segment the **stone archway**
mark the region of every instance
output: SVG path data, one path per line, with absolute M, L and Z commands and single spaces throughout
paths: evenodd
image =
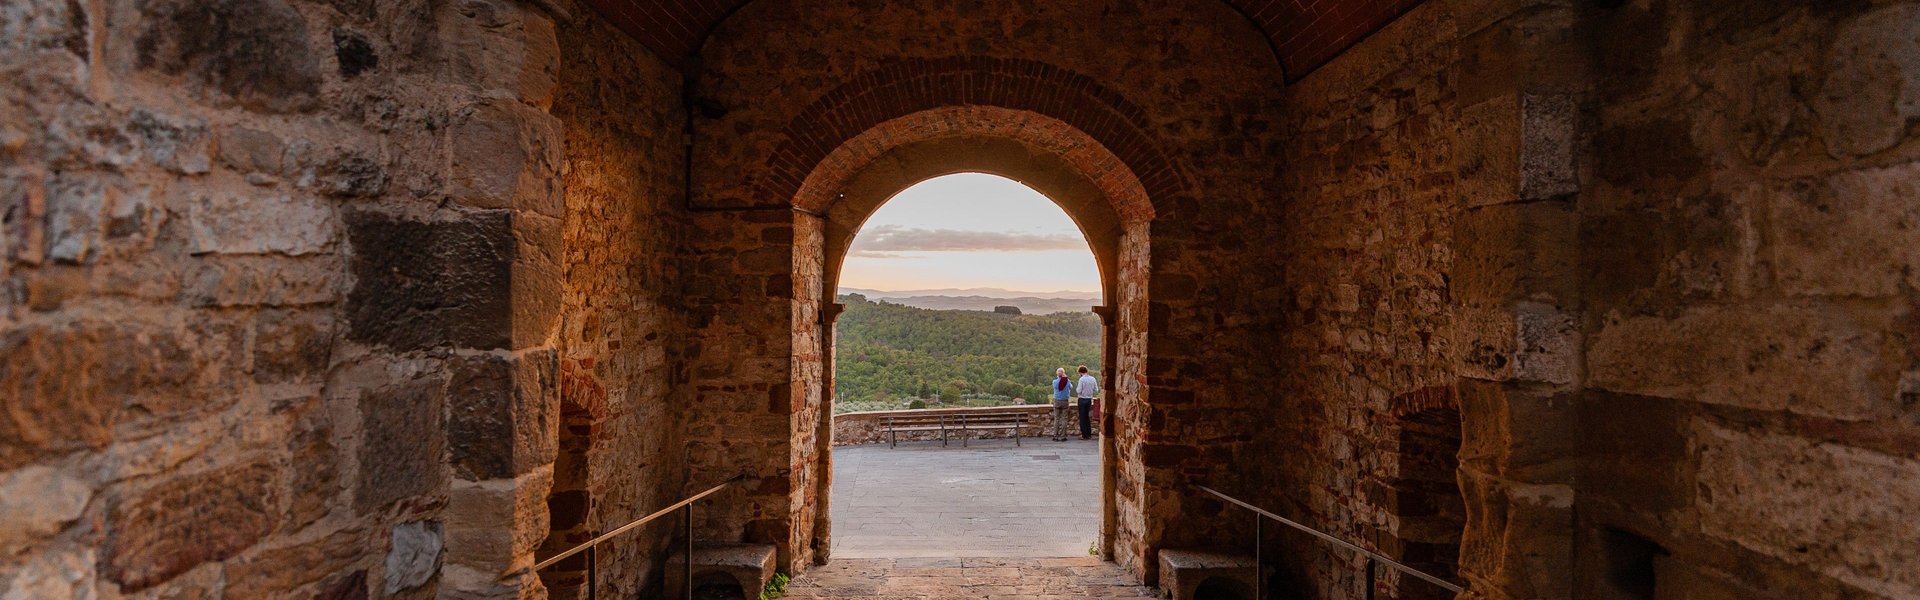
M 832 336 L 838 275 L 855 234 L 868 217 L 896 193 L 926 179 L 959 172 L 984 172 L 1019 181 L 1053 200 L 1075 221 L 1088 241 L 1100 269 L 1105 305 L 1096 310 L 1103 319 L 1102 386 L 1109 391 L 1102 399 L 1102 501 L 1101 554 L 1131 567 L 1145 560 L 1135 552 L 1115 552 L 1117 538 L 1126 538 L 1119 548 L 1138 548 L 1139 512 L 1121 507 L 1121 487 L 1141 483 L 1136 469 L 1126 469 L 1121 431 L 1133 431 L 1139 424 L 1128 420 L 1144 382 L 1149 225 L 1154 207 L 1138 178 L 1111 152 L 1081 131 L 1059 120 L 1026 111 L 996 107 L 962 106 L 922 111 L 884 122 L 839 146 L 806 179 L 795 198 L 794 261 L 795 310 L 793 348 L 817 349 L 817 361 L 795 360 L 792 386 L 809 398 L 816 431 L 832 432 L 831 412 L 825 405 L 831 394 Z M 814 489 L 813 518 L 816 561 L 825 560 L 832 524 L 823 510 L 831 490 L 831 433 L 813 436 Z

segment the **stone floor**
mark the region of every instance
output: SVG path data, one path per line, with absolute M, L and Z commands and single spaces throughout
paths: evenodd
M 834 559 L 830 564 L 811 569 L 789 585 L 787 598 L 830 598 L 842 600 L 923 599 L 1012 599 L 1043 600 L 1129 598 L 1158 598 L 1154 590 L 1138 585 L 1132 577 L 1117 566 L 1090 556 L 1071 558 L 962 558 Z
M 976 440 L 970 448 L 931 442 L 902 443 L 898 448 L 876 445 L 842 447 L 833 449 L 832 557 L 837 564 L 843 559 L 884 558 L 1034 558 L 1085 557 L 1099 535 L 1098 441 L 1027 439 L 1019 448 L 1010 440 Z
M 1028 599 L 1153 598 L 1158 596 L 1115 565 L 1087 554 L 1098 535 L 1099 445 L 1094 441 L 1055 442 L 1042 438 L 1017 446 L 1006 440 L 979 441 L 969 448 L 921 441 L 894 448 L 878 445 L 835 448 L 832 498 L 833 544 L 831 563 L 811 569 L 790 584 L 788 597 L 856 600 L 915 599 Z

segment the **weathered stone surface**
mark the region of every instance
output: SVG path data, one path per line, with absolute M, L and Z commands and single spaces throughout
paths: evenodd
M 153 416 L 169 416 L 207 406 L 204 398 L 190 402 L 182 396 L 199 375 L 217 372 L 217 364 L 200 365 L 195 361 L 219 358 L 205 347 L 194 353 L 192 342 L 174 331 L 138 332 L 130 326 L 75 325 L 19 327 L 0 335 L 0 409 L 10 417 L 0 421 L 0 464 L 17 465 L 39 454 L 105 446 L 113 437 L 112 427 L 124 417 L 130 404 Z
M 344 291 L 347 277 L 341 271 L 342 260 L 328 257 L 316 257 L 299 260 L 279 260 L 255 256 L 207 256 L 198 261 L 189 279 L 185 292 L 186 298 L 196 306 L 207 307 L 307 306 L 337 302 Z
M 226 597 L 236 600 L 257 599 L 264 600 L 283 596 L 287 592 L 304 588 L 335 574 L 343 572 L 363 562 L 368 543 L 364 531 L 348 529 L 334 532 L 312 541 L 287 546 L 263 549 L 242 560 L 230 561 L 225 571 Z
M 446 481 L 444 422 L 445 408 L 445 381 L 441 377 L 415 373 L 409 378 L 382 388 L 362 391 L 358 400 L 362 438 L 358 452 L 359 466 L 353 501 L 354 509 L 362 514 L 377 513 L 393 502 L 406 498 L 435 493 L 445 489 Z
M 449 411 L 448 432 L 450 456 L 456 477 L 472 481 L 514 477 L 555 460 L 559 408 L 552 354 L 543 352 L 515 359 L 484 355 L 455 360 L 448 390 Z
M 382 345 L 399 352 L 446 345 L 483 349 L 505 348 L 511 343 L 512 270 L 517 247 L 510 224 L 512 216 L 505 212 L 477 213 L 453 220 L 426 222 L 404 220 L 369 212 L 352 212 L 345 218 L 354 252 L 351 266 L 356 282 L 348 296 L 349 338 L 357 342 Z
M 287 146 L 280 137 L 270 132 L 246 127 L 229 127 L 221 130 L 217 142 L 219 161 L 228 168 L 244 173 L 261 173 L 278 176 L 282 171 Z
M 55 534 L 80 517 L 93 495 L 93 490 L 86 482 L 52 468 L 43 466 L 30 466 L 12 472 L 0 473 L 0 555 L 16 555 L 34 543 Z
M 1672 317 L 1615 317 L 1604 322 L 1593 335 L 1587 354 L 1588 383 L 1598 389 L 1765 410 L 1783 410 L 1803 414 L 1859 420 L 1875 415 L 1891 396 L 1897 372 L 1887 368 L 1888 339 L 1871 323 L 1819 311 L 1781 306 L 1757 308 L 1692 308 Z
M 334 322 L 331 314 L 317 311 L 268 311 L 261 314 L 254 327 L 253 360 L 253 378 L 261 383 L 295 380 L 326 371 L 335 337 Z
M 1838 156 L 1873 154 L 1908 139 L 1911 120 L 1920 119 L 1920 6 L 1901 4 L 1883 7 L 1851 20 L 1838 30 L 1824 66 L 1825 80 L 1813 103 L 1822 120 L 1822 134 L 1831 154 Z
M 519 208 L 554 217 L 561 216 L 561 186 L 559 174 L 564 144 L 558 121 L 544 112 L 510 101 L 492 101 L 470 107 L 458 116 L 451 133 L 453 172 L 451 178 L 456 198 L 469 205 L 482 208 Z
M 545 502 L 552 488 L 552 472 L 550 468 L 540 468 L 514 479 L 502 479 L 479 482 L 456 481 L 451 488 L 444 522 L 446 562 L 449 566 L 459 565 L 468 569 L 496 570 L 486 575 L 489 580 L 505 574 L 497 570 L 529 556 L 549 532 L 549 522 Z M 443 581 L 443 586 L 455 583 Z
M 224 560 L 255 544 L 271 532 L 278 501 L 276 471 L 269 463 L 252 463 L 232 466 L 174 479 L 114 504 L 107 521 L 108 540 L 105 561 L 107 577 L 127 591 L 137 591 L 171 579 L 205 561 Z
M 1920 503 L 1920 461 L 1782 435 L 1744 431 L 1701 421 L 1694 423 L 1694 447 L 1699 456 L 1698 479 L 1702 531 L 1710 536 L 1731 541 L 1756 552 L 1821 572 L 1867 592 L 1888 597 L 1908 597 L 1920 594 L 1920 573 L 1908 567 L 1920 563 L 1920 546 L 1910 543 L 1920 532 L 1906 509 Z
M 135 136 L 153 164 L 177 173 L 193 175 L 207 173 L 210 167 L 209 139 L 206 122 L 202 119 L 175 117 L 141 109 L 132 111 L 127 128 L 129 133 Z
M 142 8 L 143 21 L 135 43 L 139 67 L 187 77 L 195 84 L 216 90 L 255 110 L 288 111 L 310 108 L 321 85 L 315 50 L 310 45 L 307 22 L 300 12 L 283 0 L 222 0 L 214 2 L 177 1 L 152 3 Z
M 192 237 L 195 253 L 308 255 L 326 251 L 333 242 L 336 229 L 330 208 L 316 200 L 302 195 L 280 195 L 257 197 L 233 194 L 209 194 L 195 198 L 190 213 Z
M 288 441 L 288 453 L 290 457 L 289 504 L 289 519 L 294 530 L 306 526 L 325 516 L 339 503 L 341 487 L 339 474 L 342 457 L 334 441 L 336 431 L 330 415 L 322 407 L 314 406 L 305 409 L 294 418 L 292 431 Z
M 394 527 L 390 536 L 391 543 L 384 565 L 384 593 L 390 596 L 403 590 L 414 588 L 426 583 L 438 572 L 443 540 L 440 522 L 411 522 Z
M 1771 263 L 1782 287 L 1792 293 L 1816 296 L 1888 296 L 1920 286 L 1920 205 L 1912 200 L 1920 195 L 1920 162 L 1891 167 L 1844 172 L 1770 195 L 1769 207 L 1774 225 Z
M 67 548 L 33 555 L 19 570 L 11 573 L 11 579 L 0 593 L 0 597 L 9 600 L 24 600 L 46 598 L 90 599 L 98 597 L 98 576 L 95 571 L 96 553 L 92 548 Z

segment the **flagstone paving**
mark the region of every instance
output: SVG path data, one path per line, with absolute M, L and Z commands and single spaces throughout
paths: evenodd
M 1116 565 L 1090 556 L 1073 558 L 973 558 L 835 559 L 828 565 L 812 568 L 789 585 L 787 598 L 829 598 L 841 600 L 926 599 L 1020 599 L 1033 600 L 1158 598 L 1156 591 L 1141 585 Z
M 1099 458 L 1097 441 L 1054 442 L 1043 438 L 1016 446 L 1009 440 L 976 441 L 969 448 L 920 441 L 894 448 L 878 445 L 834 448 L 832 501 L 833 543 L 830 563 L 807 570 L 789 586 L 789 597 L 855 600 L 912 599 L 1027 599 L 1154 598 L 1158 595 L 1117 566 L 1087 554 L 1099 535 Z
M 1055 442 L 1041 437 L 1016 446 L 1011 440 L 978 440 L 963 449 L 957 441 L 943 448 L 939 442 L 911 442 L 892 449 L 883 444 L 834 448 L 831 558 L 1020 557 L 1026 558 L 1083 557 L 1099 537 L 1098 441 Z

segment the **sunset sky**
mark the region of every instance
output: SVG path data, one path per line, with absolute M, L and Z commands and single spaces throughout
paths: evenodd
M 1037 292 L 1074 291 L 1099 293 L 1098 269 L 1086 241 L 1073 221 L 1047 197 L 1017 182 L 993 175 L 964 173 L 930 179 L 902 191 L 883 206 L 863 225 L 852 245 L 839 282 L 842 287 L 888 290 L 988 287 Z

